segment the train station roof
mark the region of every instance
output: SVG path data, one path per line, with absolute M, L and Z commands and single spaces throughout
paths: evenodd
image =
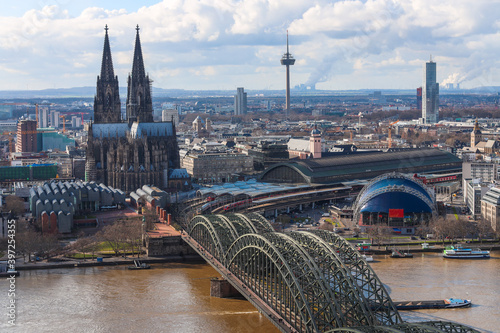
M 226 183 L 222 185 L 216 185 L 209 187 L 204 187 L 198 190 L 198 195 L 205 196 L 212 196 L 216 197 L 226 195 L 230 195 L 235 197 L 239 195 L 243 195 L 254 198 L 259 196 L 278 192 L 289 191 L 308 187 L 308 185 L 295 185 L 273 184 L 262 182 L 258 182 L 254 179 L 245 182 L 241 181 L 233 183 Z
M 361 179 L 370 179 L 382 174 L 395 171 L 405 173 L 428 172 L 450 172 L 461 171 L 462 161 L 454 155 L 448 152 L 437 149 L 405 149 L 405 150 L 385 152 L 365 152 L 348 155 L 315 159 L 295 160 L 274 165 L 263 172 L 260 180 L 275 183 L 315 183 L 320 184 L 337 183 Z

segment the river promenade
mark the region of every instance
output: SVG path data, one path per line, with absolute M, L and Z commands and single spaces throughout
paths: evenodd
M 177 255 L 165 256 L 138 256 L 102 256 L 102 262 L 90 258 L 85 260 L 81 259 L 73 259 L 61 257 L 34 262 L 25 262 L 21 259 L 17 259 L 16 264 L 16 271 L 44 269 L 84 267 L 103 266 L 134 265 L 134 260 L 138 259 L 145 263 L 154 264 L 176 262 L 204 262 L 202 258 L 196 254 L 190 254 L 181 256 Z M 391 254 L 393 248 L 400 250 L 408 251 L 411 253 L 441 253 L 445 247 L 451 245 L 452 243 L 447 243 L 443 246 L 442 242 L 431 243 L 429 249 L 422 249 L 421 242 L 405 242 L 385 244 L 372 246 L 370 252 L 376 255 L 384 255 Z M 478 247 L 487 250 L 500 250 L 500 243 L 491 241 L 482 241 L 463 244 L 472 247 Z M 353 246 L 367 240 L 360 239 L 355 241 L 351 240 Z

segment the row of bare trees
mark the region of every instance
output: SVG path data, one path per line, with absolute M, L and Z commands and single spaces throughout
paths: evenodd
M 488 222 L 481 220 L 474 222 L 469 221 L 462 217 L 457 219 L 454 215 L 449 215 L 445 217 L 441 216 L 432 220 L 426 225 L 421 225 L 417 230 L 417 234 L 423 236 L 429 234 L 433 234 L 438 239 L 444 240 L 448 239 L 452 241 L 460 240 L 465 240 L 465 238 L 476 238 L 481 241 L 486 238 L 494 234 L 493 230 Z
M 105 227 L 100 231 L 93 235 L 85 236 L 84 234 L 80 234 L 77 240 L 71 244 L 69 250 L 76 252 L 82 253 L 85 261 L 85 254 L 91 254 L 93 258 L 97 252 L 103 248 L 103 246 L 111 248 L 115 256 L 123 255 L 131 252 L 134 256 L 136 253 L 139 258 L 142 248 L 142 231 L 143 226 L 140 218 L 130 218 L 128 219 L 121 219 L 116 221 L 112 224 Z

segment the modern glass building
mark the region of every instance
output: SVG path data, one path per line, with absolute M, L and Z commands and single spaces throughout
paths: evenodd
M 431 60 L 425 63 L 424 68 L 423 82 L 422 93 L 422 116 L 423 120 L 426 124 L 430 124 L 437 123 L 439 119 L 439 83 L 436 82 L 436 63 Z

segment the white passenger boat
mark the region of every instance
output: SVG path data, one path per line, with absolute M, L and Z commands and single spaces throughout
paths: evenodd
M 484 250 L 477 248 L 463 248 L 460 246 L 455 247 L 453 246 L 449 246 L 444 249 L 443 254 L 444 258 L 467 259 L 479 259 L 490 258 L 490 251 Z

